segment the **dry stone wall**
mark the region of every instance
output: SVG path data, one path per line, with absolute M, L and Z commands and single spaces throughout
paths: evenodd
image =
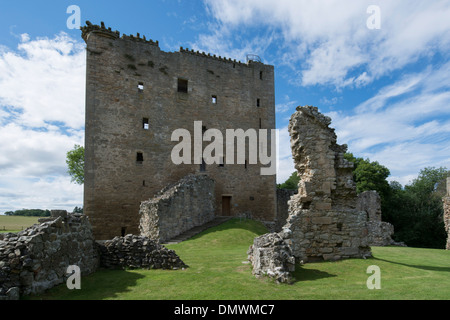
M 446 249 L 450 251 L 450 178 L 447 178 L 447 193 L 446 198 L 445 196 L 443 200 L 444 212 L 444 218 L 445 228 L 448 235 Z
M 140 223 L 140 227 L 141 235 L 162 242 L 169 240 L 195 227 L 200 226 L 213 220 L 215 216 L 215 182 L 208 175 L 189 175 L 179 181 L 173 185 L 165 188 L 156 196 L 152 199 L 141 204 L 140 213 L 141 218 Z
M 113 239 L 99 244 L 101 256 L 101 267 L 112 269 L 122 268 L 145 269 L 154 269 L 175 270 L 187 267 L 181 259 L 177 256 L 175 252 L 164 247 L 157 242 L 142 236 L 128 235 L 124 237 L 116 237 Z
M 92 232 L 91 226 L 86 216 L 75 214 L 69 214 L 65 211 L 52 211 L 52 217 L 40 220 L 42 224 L 37 224 L 17 234 L 8 234 L 0 236 L 0 299 L 18 299 L 20 295 L 40 294 L 46 290 L 62 283 L 67 279 L 67 268 L 72 265 L 79 266 L 82 275 L 87 275 L 96 271 L 99 263 L 99 258 Z

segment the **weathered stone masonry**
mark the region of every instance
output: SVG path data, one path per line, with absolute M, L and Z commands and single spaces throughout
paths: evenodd
M 172 149 L 180 142 L 171 142 L 171 136 L 175 129 L 187 129 L 194 138 L 194 121 L 201 121 L 204 129 L 217 129 L 224 134 L 227 129 L 275 129 L 274 67 L 255 61 L 245 63 L 204 53 L 181 48 L 179 52 L 163 52 L 158 43 L 140 36 L 122 35 L 117 31 L 88 23 L 81 31 L 87 46 L 86 92 L 86 104 L 84 212 L 90 217 L 96 239 L 107 240 L 116 236 L 139 233 L 139 209 L 141 202 L 150 199 L 165 187 L 178 181 L 189 174 L 195 174 L 203 171 L 215 180 L 216 216 L 235 216 L 246 214 L 257 220 L 274 222 L 276 211 L 276 176 L 261 176 L 260 171 L 262 165 L 245 163 L 232 165 L 174 165 L 171 159 Z
M 336 144 L 337 138 L 333 129 L 329 128 L 331 119 L 320 114 L 317 108 L 308 106 L 298 108 L 291 118 L 289 128 L 293 158 L 300 178 L 298 194 L 292 196 L 289 202 L 289 217 L 281 232 L 256 238 L 248 253 L 253 266 L 253 272 L 256 276 L 263 275 L 271 276 L 280 282 L 287 282 L 291 280 L 289 274 L 293 269 L 292 260 L 307 262 L 317 260 L 336 260 L 348 258 L 362 258 L 372 256 L 368 241 L 367 213 L 357 208 L 357 200 L 356 189 L 353 179 L 353 164 L 346 161 L 344 157 L 347 147 Z
M 368 239 L 367 217 L 365 213 L 358 210 L 356 189 L 353 179 L 353 164 L 343 159 L 348 146 L 336 144 L 337 139 L 334 129 L 328 128 L 332 120 L 319 113 L 317 107 L 298 107 L 291 118 L 289 128 L 291 139 L 291 145 L 295 166 L 301 179 L 299 185 L 299 193 L 291 198 L 290 204 L 290 214 L 285 227 L 292 232 L 292 249 L 295 257 L 300 260 L 336 260 L 355 257 L 360 258 L 371 255 Z
M 141 235 L 145 236 L 151 239 L 160 241 L 162 243 L 175 237 L 195 227 L 203 225 L 213 220 L 215 216 L 215 181 L 206 175 L 189 175 L 179 181 L 175 184 L 164 189 L 152 199 L 141 204 L 140 213 L 141 217 L 140 224 Z
M 52 211 L 52 218 L 46 219 L 42 224 L 38 224 L 17 234 L 8 234 L 0 236 L 0 296 L 7 297 L 11 295 L 11 290 L 17 292 L 13 298 L 17 299 L 21 295 L 39 294 L 46 290 L 62 283 L 67 279 L 67 269 L 71 264 L 79 267 L 83 276 L 93 273 L 97 269 L 99 262 L 99 256 L 97 251 L 90 224 L 86 216 L 75 214 L 68 215 L 66 211 Z
M 443 200 L 444 212 L 444 218 L 445 228 L 448 235 L 446 249 L 450 251 L 450 178 L 447 178 L 447 193 Z

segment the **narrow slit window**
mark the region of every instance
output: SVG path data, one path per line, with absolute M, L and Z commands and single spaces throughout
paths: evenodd
M 261 101 L 258 97 L 257 102 L 257 107 L 260 107 L 261 103 Z
M 217 104 L 217 96 L 213 95 L 211 99 L 212 103 L 213 104 Z
M 149 119 L 147 118 L 143 118 L 143 129 L 145 130 L 149 130 Z
M 178 81 L 178 92 L 183 93 L 188 93 L 188 80 L 182 79 L 179 78 Z
M 262 129 L 262 120 L 263 119 L 259 118 L 259 128 Z
M 245 160 L 245 169 L 248 169 L 248 160 Z
M 137 163 L 143 163 L 144 160 L 143 153 L 139 152 L 137 153 L 137 157 L 136 159 Z
M 260 71 L 260 80 L 263 80 L 263 71 Z
M 144 90 L 144 85 L 141 81 L 138 85 L 138 92 L 143 92 Z
M 127 236 L 126 235 L 127 228 L 126 227 L 122 227 L 121 230 L 121 236 L 123 237 Z

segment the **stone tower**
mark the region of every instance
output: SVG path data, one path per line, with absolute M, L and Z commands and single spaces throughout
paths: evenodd
M 216 181 L 215 196 L 217 215 L 235 216 L 245 214 L 261 221 L 274 222 L 276 209 L 276 175 L 261 176 L 262 164 L 252 164 L 246 156 L 245 162 L 232 165 L 224 158 L 222 164 L 192 164 L 174 165 L 171 156 L 172 151 L 179 142 L 171 141 L 172 133 L 177 129 L 186 129 L 195 137 L 194 122 L 201 123 L 203 133 L 209 129 L 217 129 L 225 134 L 226 129 L 275 129 L 274 67 L 260 62 L 251 60 L 246 63 L 182 48 L 177 52 L 163 52 L 157 42 L 138 35 L 124 35 L 105 27 L 103 23 L 99 26 L 88 23 L 82 29 L 82 36 L 87 45 L 84 212 L 90 217 L 96 239 L 106 239 L 130 233 L 139 234 L 139 209 L 141 202 L 150 199 L 160 190 L 189 174 L 207 174 Z

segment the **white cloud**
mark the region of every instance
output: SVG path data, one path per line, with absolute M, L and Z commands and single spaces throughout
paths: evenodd
M 42 38 L 31 42 L 28 35 L 21 36 L 23 41 L 18 46 L 18 51 L 4 50 L 0 54 L 0 106 L 10 106 L 17 114 L 16 121 L 21 123 L 25 126 L 39 128 L 45 127 L 54 122 L 60 122 L 71 128 L 78 129 L 84 127 L 84 109 L 85 91 L 84 87 L 85 75 L 85 51 L 83 46 L 63 33 L 52 39 Z
M 52 39 L 44 38 L 31 40 L 28 34 L 23 34 L 16 51 L 2 46 L 0 53 L 0 141 L 1 148 L 0 159 L 0 212 L 25 208 L 60 209 L 72 210 L 76 206 L 82 205 L 83 188 L 70 182 L 65 161 L 67 151 L 71 150 L 75 144 L 84 144 L 85 82 L 85 50 L 82 44 L 61 33 Z
M 431 56 L 437 52 L 447 53 L 450 47 L 450 1 L 399 1 L 381 0 L 376 2 L 381 12 L 381 30 L 368 30 L 366 22 L 370 16 L 367 12 L 367 8 L 374 3 L 368 0 L 350 0 L 346 1 L 330 0 L 280 0 L 276 1 L 266 0 L 204 0 L 211 14 L 217 21 L 217 30 L 227 30 L 226 34 L 219 36 L 233 42 L 243 29 L 255 27 L 265 27 L 278 33 L 269 40 L 283 39 L 275 44 L 284 52 L 277 57 L 277 64 L 284 63 L 300 73 L 302 85 L 332 85 L 338 87 L 367 85 L 376 79 L 411 63 L 424 56 Z M 218 38 L 213 36 L 210 40 Z

